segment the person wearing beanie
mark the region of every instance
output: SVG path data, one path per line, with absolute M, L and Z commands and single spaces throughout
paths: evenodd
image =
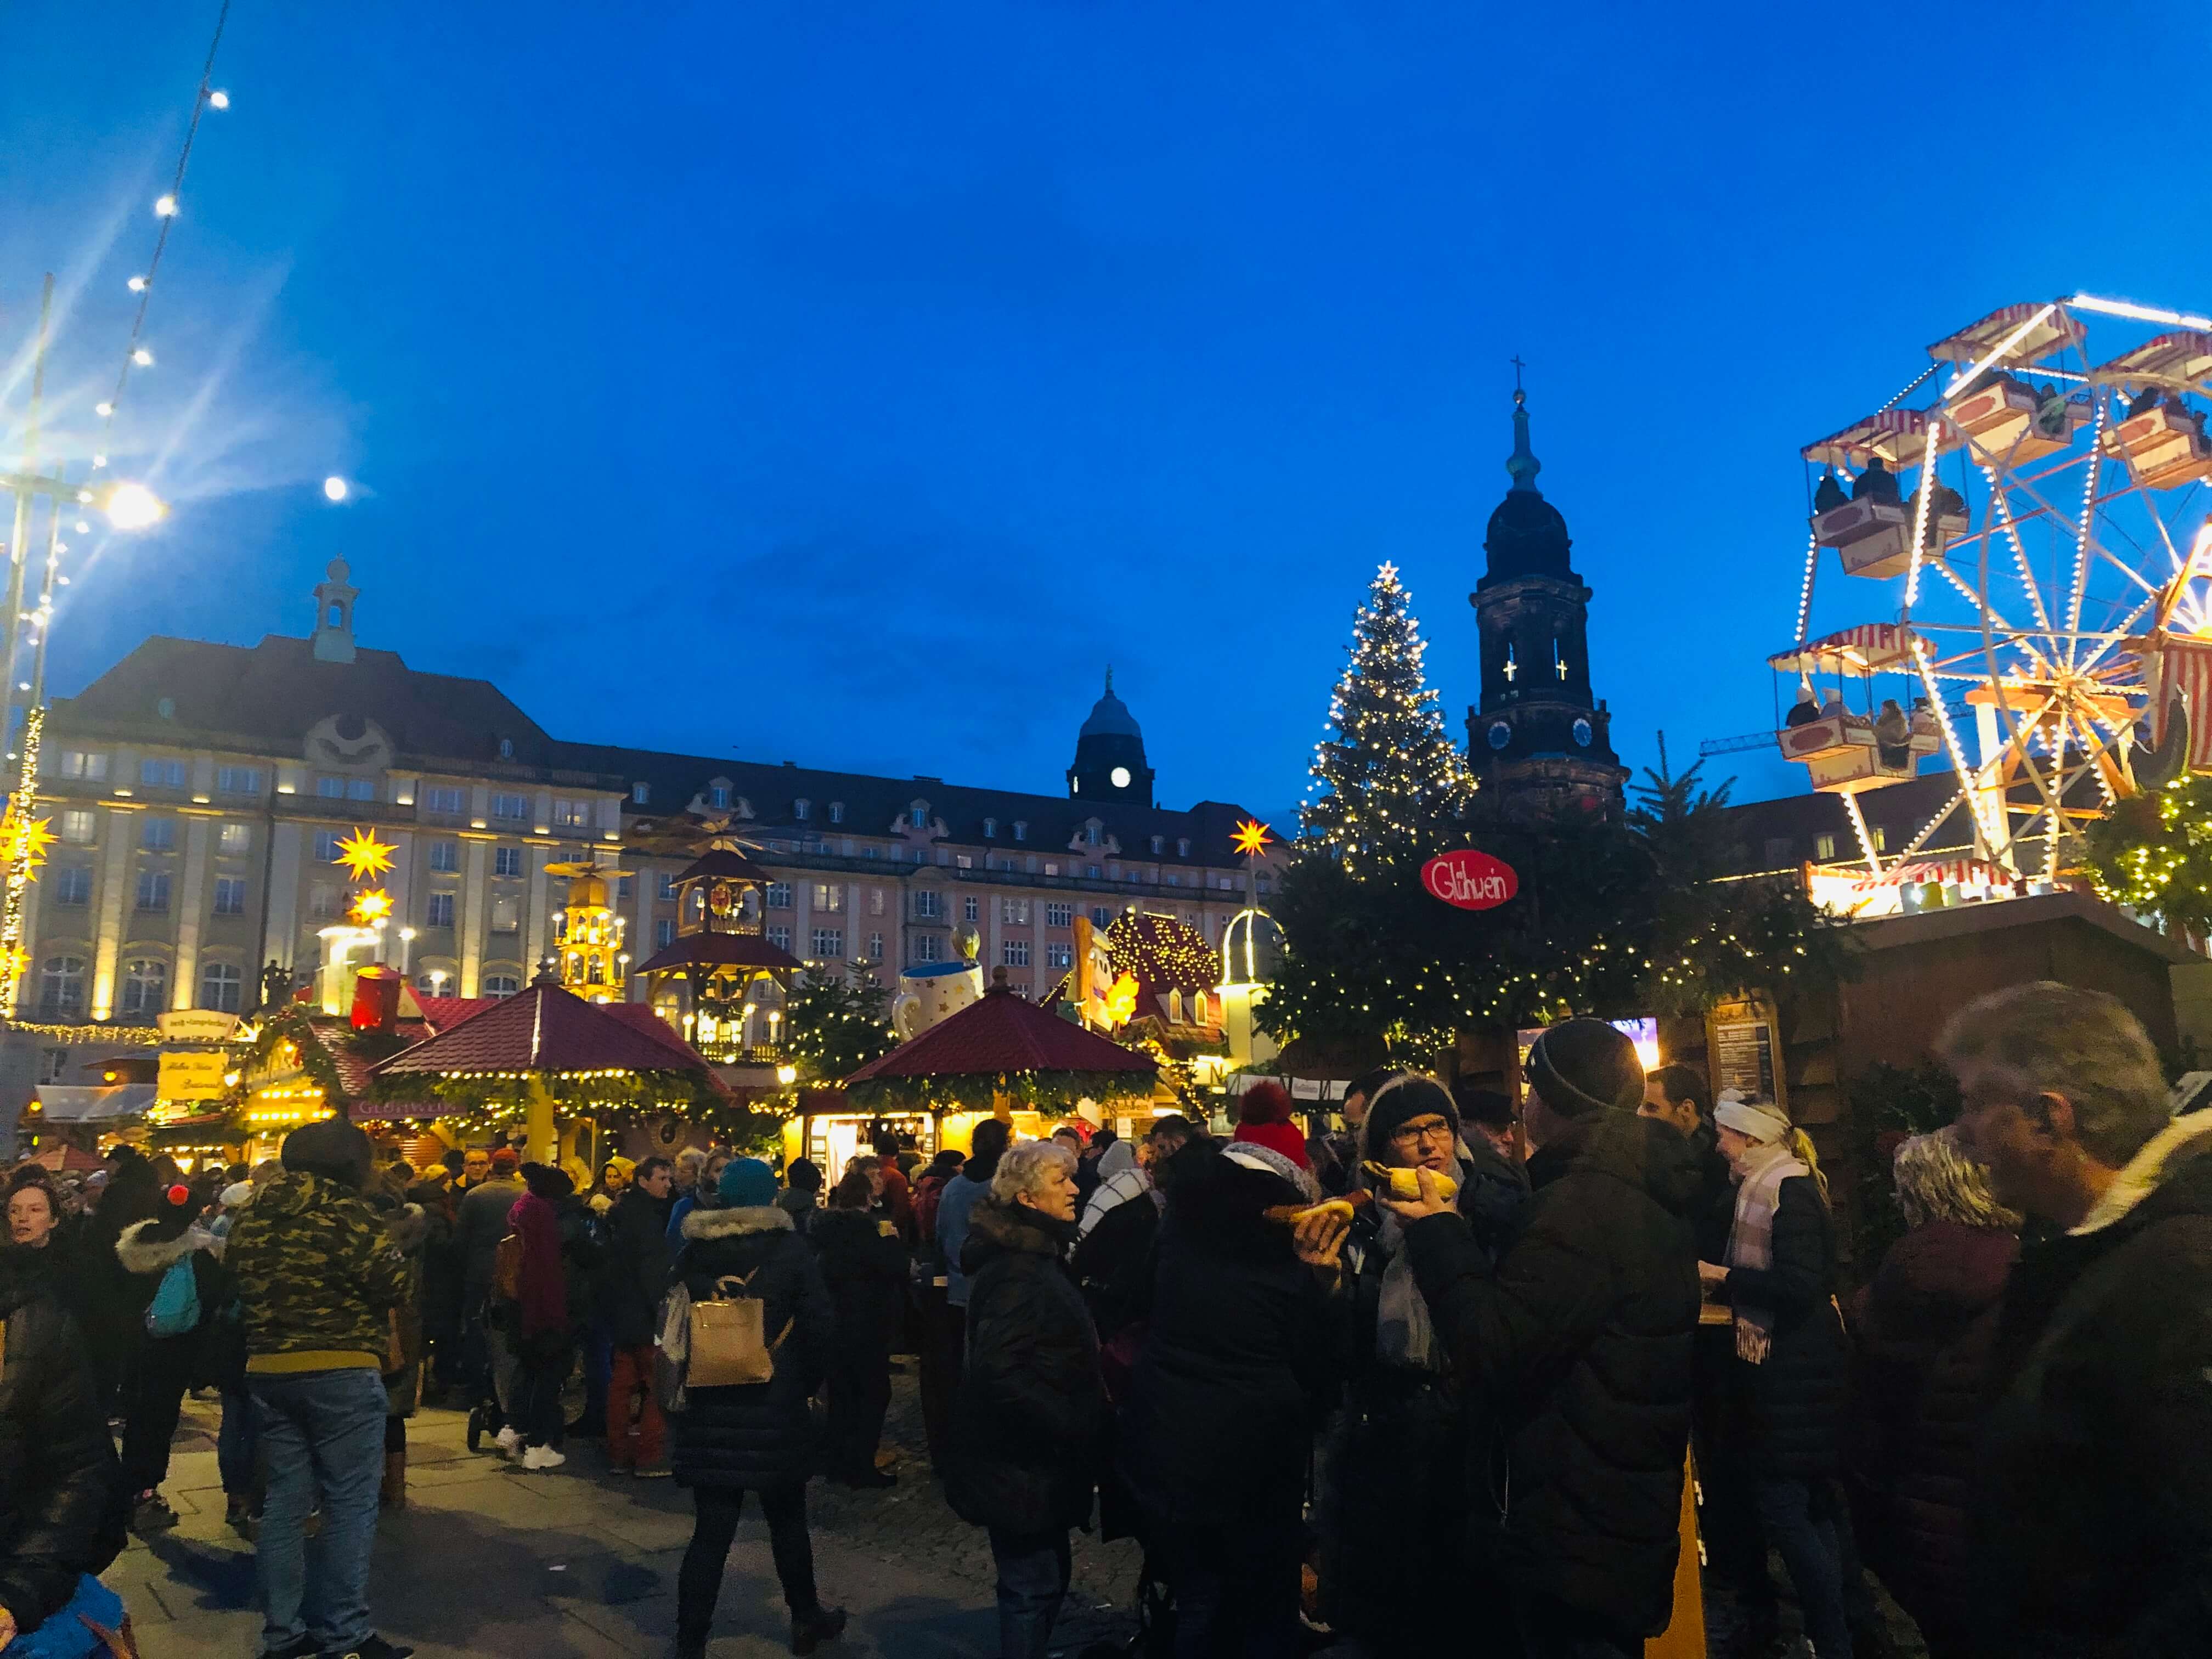
M 358 1190 L 372 1165 L 368 1140 L 357 1127 L 337 1116 L 295 1130 L 283 1144 L 283 1171 L 261 1184 L 229 1231 L 224 1262 L 234 1277 L 244 1328 L 246 1388 L 256 1408 L 267 1488 L 256 1551 L 264 1616 L 261 1655 L 297 1659 L 318 1653 L 358 1655 L 363 1659 L 403 1659 L 412 1651 L 377 1634 L 368 1606 L 369 1569 L 383 1471 L 387 1397 L 381 1378 L 394 1311 L 415 1292 L 407 1260 L 388 1240 L 382 1218 Z M 319 1492 L 322 1524 L 316 1551 L 307 1551 L 306 1527 Z
M 1471 1431 L 1502 1425 L 1504 1467 L 1494 1476 L 1513 1503 L 1474 1508 L 1490 1531 L 1480 1546 L 1529 1653 L 1635 1656 L 1670 1620 L 1691 1413 L 1693 1338 L 1701 1302 L 1692 1220 L 1702 1188 L 1688 1142 L 1666 1122 L 1637 1115 L 1644 1084 L 1632 1042 L 1602 1021 L 1576 1019 L 1547 1030 L 1531 1050 L 1524 1124 L 1547 1152 L 1571 1144 L 1571 1157 L 1537 1185 L 1526 1225 L 1502 1261 L 1492 1261 L 1467 1221 L 1425 1176 L 1418 1200 L 1377 1199 L 1401 1224 L 1413 1278 L 1455 1380 L 1469 1393 Z M 1469 1443 L 1471 1468 L 1488 1465 L 1486 1446 Z
M 820 1207 L 823 1179 L 821 1169 L 810 1159 L 801 1157 L 792 1160 L 787 1170 L 785 1190 L 775 1200 L 793 1216 L 794 1229 L 804 1237 L 808 1234 L 814 1212 Z
M 677 1578 L 677 1659 L 703 1659 L 726 1562 L 748 1492 L 757 1493 L 769 1531 L 771 1557 L 792 1620 L 790 1650 L 803 1655 L 843 1632 L 847 1615 L 818 1597 L 806 1516 L 805 1486 L 818 1461 L 810 1401 L 824 1380 L 831 1358 L 836 1315 L 816 1253 L 794 1231 L 789 1212 L 777 1205 L 774 1173 L 758 1158 L 730 1159 L 719 1172 L 716 1206 L 694 1208 L 683 1220 L 684 1243 L 672 1272 L 696 1303 L 720 1297 L 725 1279 L 743 1280 L 744 1296 L 763 1302 L 763 1331 L 774 1347 L 774 1376 L 761 1384 L 689 1389 L 684 1410 L 674 1417 L 673 1478 L 692 1492 L 696 1526 Z
M 1312 1167 L 1304 1137 L 1294 1122 L 1291 1099 L 1281 1084 L 1263 1079 L 1249 1086 L 1240 1099 L 1234 1140 L 1267 1146 L 1279 1152 L 1299 1170 L 1310 1172 Z

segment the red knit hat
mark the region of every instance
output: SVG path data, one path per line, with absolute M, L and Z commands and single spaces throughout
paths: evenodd
M 1293 1122 L 1291 1097 L 1280 1084 L 1267 1079 L 1253 1084 L 1240 1098 L 1236 1139 L 1261 1145 L 1282 1154 L 1303 1169 L 1311 1169 L 1304 1136 Z

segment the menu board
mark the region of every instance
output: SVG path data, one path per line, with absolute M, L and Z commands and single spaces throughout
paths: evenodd
M 1711 1028 L 1711 1081 L 1715 1093 L 1733 1087 L 1749 1097 L 1777 1100 L 1772 1025 L 1765 1019 L 1717 1021 Z

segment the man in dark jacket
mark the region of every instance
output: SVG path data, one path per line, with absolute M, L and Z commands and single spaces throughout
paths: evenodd
M 1961 1085 L 1960 1127 L 1999 1200 L 2059 1231 L 2025 1248 L 2003 1301 L 1990 1376 L 1999 1392 L 1981 1426 L 1971 1513 L 1970 1574 L 1973 1633 L 1989 1654 L 2172 1659 L 2212 1651 L 2212 1112 L 2167 1119 L 2159 1056 L 2140 1024 L 2115 997 L 2047 981 L 2018 985 L 1977 1000 L 1952 1018 L 1937 1047 Z
M 606 1218 L 607 1244 L 598 1310 L 610 1334 L 612 1358 L 605 1437 L 611 1466 L 643 1476 L 661 1474 L 665 1424 L 652 1387 L 659 1308 L 667 1284 L 672 1255 L 665 1236 L 672 1200 L 673 1166 L 667 1158 L 653 1156 L 642 1162 Z M 639 1401 L 634 1436 L 630 1419 L 633 1399 Z
M 85 1576 L 104 1571 L 121 1543 L 110 1527 L 118 1472 L 88 1353 L 71 1319 L 52 1297 L 30 1250 L 0 1251 L 0 1650 L 35 1631 L 71 1601 Z
M 1547 1030 L 1530 1054 L 1527 1126 L 1547 1148 L 1571 1137 L 1582 1148 L 1571 1165 L 1538 1189 L 1527 1228 L 1495 1269 L 1427 1174 L 1417 1202 L 1381 1201 L 1404 1223 L 1415 1279 L 1458 1378 L 1497 1414 L 1507 1465 L 1493 1489 L 1484 1458 L 1475 1462 L 1498 1498 L 1493 1548 L 1528 1659 L 1641 1655 L 1644 1638 L 1665 1628 L 1670 1618 L 1690 1418 L 1692 1339 L 1701 1301 L 1691 1218 L 1699 1187 L 1686 1141 L 1668 1126 L 1635 1116 L 1644 1080 L 1632 1042 L 1605 1022 L 1579 1018 Z
M 502 1146 L 490 1156 L 489 1177 L 466 1192 L 458 1205 L 453 1246 L 460 1267 L 463 1366 L 474 1400 L 485 1402 L 505 1392 L 494 1387 L 495 1356 L 487 1307 L 499 1242 L 508 1232 L 507 1213 L 526 1191 L 520 1175 L 520 1157 L 510 1148 Z
M 370 1144 L 358 1127 L 335 1116 L 293 1132 L 283 1145 L 284 1172 L 258 1192 L 229 1232 L 225 1261 L 236 1279 L 245 1327 L 247 1387 L 255 1405 L 268 1466 L 267 1493 L 257 1554 L 264 1618 L 263 1659 L 305 1659 L 308 1654 L 359 1656 L 361 1659 L 404 1659 L 412 1650 L 376 1635 L 367 1600 L 369 1565 L 382 1480 L 387 1396 L 380 1376 L 390 1341 L 391 1315 L 412 1288 L 407 1261 L 388 1241 L 381 1217 L 359 1195 L 370 1170 Z M 306 1523 L 319 1488 L 323 1525 L 313 1559 L 306 1549 Z M 315 1609 L 318 1629 L 308 1630 L 304 1608 Z

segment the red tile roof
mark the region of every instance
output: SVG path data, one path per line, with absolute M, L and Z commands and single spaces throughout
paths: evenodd
M 423 1021 L 433 1032 L 441 1034 L 466 1018 L 493 1006 L 500 999 L 484 998 L 433 997 L 410 992 L 421 1009 Z
M 610 1006 L 592 1004 L 556 985 L 538 983 L 373 1067 L 378 1078 L 456 1073 L 474 1073 L 525 1071 L 678 1070 L 705 1064 L 694 1054 L 687 1060 L 670 1038 L 649 1033 Z
M 738 966 L 797 971 L 804 965 L 785 951 L 757 934 L 702 932 L 680 936 L 632 971 L 639 973 L 652 973 L 691 967 Z
M 851 1074 L 848 1085 L 872 1079 L 995 1075 L 1027 1072 L 1154 1073 L 1158 1067 L 1152 1060 L 1060 1018 L 996 983 L 978 1000 Z

